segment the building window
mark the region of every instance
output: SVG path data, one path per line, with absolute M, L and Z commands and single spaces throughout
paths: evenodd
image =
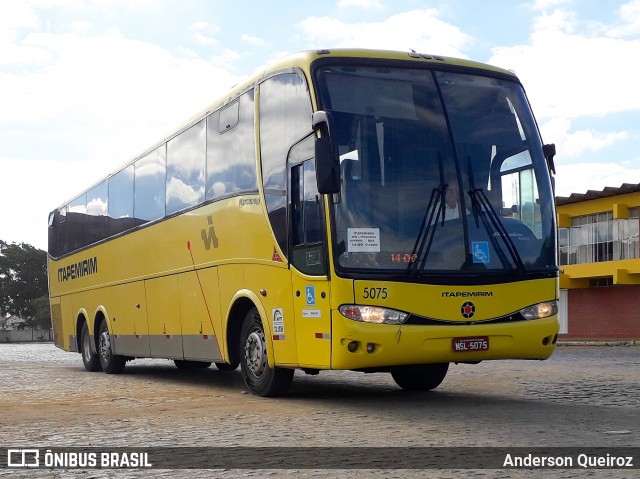
M 571 228 L 560 228 L 558 232 L 560 260 L 561 265 L 569 265 L 639 258 L 639 245 L 638 241 L 640 226 L 639 218 L 640 208 L 629 208 L 629 219 L 614 219 L 611 211 L 571 218 Z
M 600 278 L 593 278 L 589 280 L 589 287 L 602 287 L 613 286 L 613 278 L 611 277 L 604 277 Z

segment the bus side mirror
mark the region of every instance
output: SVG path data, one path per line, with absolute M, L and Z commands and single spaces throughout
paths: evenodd
M 317 178 L 317 189 L 320 194 L 333 194 L 340 192 L 340 172 L 339 161 L 333 150 L 333 143 L 329 137 L 316 138 L 315 147 L 316 174 Z
M 322 136 L 316 138 L 315 143 L 315 157 L 316 169 L 317 189 L 320 194 L 332 194 L 339 193 L 340 189 L 340 164 L 338 155 L 334 144 L 331 138 L 331 118 L 329 113 L 322 111 L 313 114 L 313 125 L 314 131 L 320 130 Z
M 554 162 L 554 157 L 556 154 L 556 149 L 555 144 L 543 144 L 543 153 L 547 162 L 548 168 L 551 173 L 556 174 Z

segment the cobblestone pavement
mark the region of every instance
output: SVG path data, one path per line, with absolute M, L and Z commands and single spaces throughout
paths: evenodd
M 388 375 L 340 371 L 321 372 L 319 376 L 307 376 L 297 370 L 290 394 L 276 399 L 257 398 L 245 392 L 239 371 L 222 373 L 214 368 L 192 372 L 179 371 L 166 360 L 138 360 L 128 363 L 122 376 L 85 372 L 79 355 L 60 351 L 51 344 L 0 344 L 0 447 L 59 448 L 69 446 L 124 447 L 199 446 L 423 447 L 487 446 L 492 447 L 640 447 L 640 347 L 606 347 L 560 346 L 550 360 L 485 362 L 477 365 L 452 365 L 444 382 L 436 391 L 412 395 L 399 389 Z M 98 470 L 74 469 L 30 472 L 22 477 L 102 478 L 113 477 L 316 477 L 320 478 L 357 477 L 403 478 L 408 477 L 531 477 L 532 470 L 286 470 Z M 534 471 L 535 477 L 640 477 L 640 471 L 566 469 Z M 20 477 L 19 470 L 0 470 L 0 476 Z

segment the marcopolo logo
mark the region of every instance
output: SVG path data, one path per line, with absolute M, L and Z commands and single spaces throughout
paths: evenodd
M 475 313 L 476 309 L 474 303 L 470 301 L 467 301 L 462 305 L 461 309 L 461 313 L 463 317 L 468 319 L 473 317 Z

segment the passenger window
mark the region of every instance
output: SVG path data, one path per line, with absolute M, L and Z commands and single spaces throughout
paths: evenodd
M 135 181 L 134 210 L 135 224 L 138 225 L 161 218 L 165 215 L 165 193 L 166 171 L 166 147 L 163 145 L 158 148 L 144 157 L 136 161 L 135 166 Z
M 197 205 L 204 201 L 205 169 L 206 159 L 206 144 L 205 121 L 203 120 L 171 140 L 167 144 L 166 200 L 166 214 L 171 214 L 186 208 Z
M 67 217 L 68 241 L 68 246 L 70 252 L 86 246 L 86 195 L 85 193 L 69 203 Z
M 109 180 L 108 204 L 109 218 L 109 235 L 115 235 L 133 228 L 134 224 L 134 165 L 129 166 L 112 176 Z
M 207 186 L 206 199 L 210 200 L 233 194 L 257 190 L 254 127 L 254 93 L 252 89 L 243 95 L 229 107 L 211 114 L 207 119 Z
M 221 134 L 233 128 L 238 125 L 239 119 L 239 99 L 230 104 L 226 106 L 220 110 L 218 129 L 218 132 Z
M 87 206 L 86 243 L 91 244 L 102 240 L 106 238 L 108 234 L 108 184 L 106 180 L 87 192 Z

